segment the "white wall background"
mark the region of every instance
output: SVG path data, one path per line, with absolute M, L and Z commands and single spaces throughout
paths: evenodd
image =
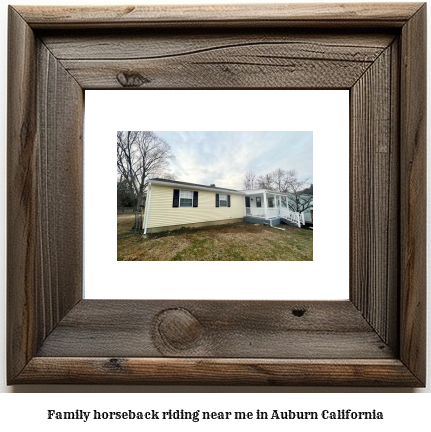
M 107 91 L 85 91 L 85 149 L 84 153 L 85 177 L 84 207 L 85 231 L 85 297 L 112 299 L 225 299 L 324 300 L 347 299 L 349 282 L 349 92 L 345 90 L 296 91 L 278 90 L 245 90 L 217 91 L 211 90 Z M 117 262 L 116 219 L 116 161 L 115 142 L 117 130 L 286 131 L 313 131 L 314 226 L 313 261 L 273 262 L 151 262 L 147 261 Z M 328 191 L 336 190 L 337 210 L 334 212 L 334 202 L 328 198 Z M 100 218 L 100 202 L 104 205 L 104 218 Z M 192 271 L 196 278 L 182 277 Z M 218 273 L 223 278 L 207 277 Z M 113 108 L 128 106 L 127 110 Z M 96 177 L 93 166 L 98 166 Z M 100 189 L 101 182 L 106 186 Z
M 5 379 L 5 263 L 3 258 L 0 267 L 1 292 L 0 301 L 1 320 L 0 325 L 0 393 L 0 426 L 2 430 L 18 429 L 22 426 L 37 429 L 42 427 L 46 430 L 76 430 L 87 425 L 81 422 L 47 423 L 46 418 L 46 409 L 62 409 L 71 411 L 77 409 L 103 409 L 107 410 L 130 408 L 136 410 L 150 408 L 163 409 L 192 408 L 216 410 L 234 409 L 241 410 L 263 407 L 262 409 L 283 409 L 320 410 L 329 407 L 336 409 L 346 408 L 361 409 L 377 408 L 386 412 L 386 419 L 382 422 L 340 422 L 319 423 L 319 429 L 330 430 L 345 430 L 346 426 L 353 431 L 366 429 L 379 431 L 389 428 L 393 430 L 401 430 L 429 423 L 428 413 L 431 400 L 431 374 L 428 370 L 428 389 L 414 391 L 418 393 L 428 393 L 420 396 L 410 396 L 412 389 L 310 388 L 246 388 L 224 387 L 220 388 L 202 387 L 83 386 L 69 385 L 41 385 L 6 387 Z M 4 151 L 5 139 L 6 75 L 5 71 L 6 57 L 7 7 L 6 2 L 0 5 L 1 68 L 0 105 L 1 146 L 3 150 L 0 154 L 0 171 L 5 172 L 5 156 Z M 89 1 L 57 0 L 53 1 L 15 0 L 13 4 L 68 4 L 81 5 L 95 4 L 102 5 L 120 3 L 120 1 Z M 0 227 L 0 240 L 5 246 L 5 188 L 0 188 L 0 216 L 2 220 Z M 207 425 L 206 429 L 224 428 L 237 429 L 238 423 L 213 423 Z M 126 426 L 128 430 L 132 430 L 132 425 L 121 423 L 111 422 L 101 425 L 106 430 Z M 168 425 L 180 429 L 198 427 L 199 423 L 178 422 Z M 110 395 L 99 395 L 95 398 L 90 392 L 123 392 L 128 393 L 115 398 Z M 270 423 L 271 428 L 283 430 L 290 427 L 291 423 Z M 210 0 L 189 1 L 183 0 L 182 3 L 226 3 L 227 1 Z M 149 2 L 134 0 L 135 4 L 173 3 L 172 1 L 154 0 Z M 255 392 L 257 395 L 239 394 L 216 394 L 213 392 Z M 315 423 L 300 424 L 306 430 L 315 430 Z M 181 395 L 157 395 L 164 392 L 186 392 Z M 148 425 L 138 423 L 133 426 L 137 430 L 143 430 Z M 254 423 L 249 426 L 261 429 L 263 425 Z M 234 3 L 252 3 L 254 0 L 238 1 Z M 45 393 L 37 396 L 23 393 Z M 306 395 L 292 394 L 304 392 L 311 393 Z M 428 335 L 431 335 L 430 323 L 428 324 Z M 148 393 L 136 396 L 133 392 Z M 17 395 L 7 394 L 7 392 L 22 393 Z M 427 311 L 431 311 L 430 299 Z M 323 397 L 317 393 L 329 393 Z M 428 349 L 431 344 L 428 336 Z M 212 394 L 195 394 L 199 392 Z M 388 392 L 395 393 L 381 395 Z M 258 394 L 263 392 L 271 394 Z M 429 350 L 428 360 L 431 355 Z

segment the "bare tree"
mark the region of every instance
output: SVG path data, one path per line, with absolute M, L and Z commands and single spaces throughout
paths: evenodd
M 303 181 L 296 180 L 291 182 L 290 189 L 289 209 L 295 212 L 299 212 L 301 213 L 308 209 L 312 205 L 313 199 L 312 193 L 306 193 L 306 188 L 309 188 L 310 186 L 307 179 Z
M 159 177 L 173 179 L 173 175 L 169 173 L 169 161 L 174 159 L 170 145 L 164 140 L 151 131 L 117 131 L 117 174 L 128 184 L 131 191 L 135 194 L 137 201 L 137 210 L 143 202 L 144 196 L 144 192 L 150 178 Z
M 280 192 L 287 192 L 291 190 L 293 185 L 298 181 L 298 175 L 296 170 L 285 170 L 278 168 L 271 173 L 273 190 Z
M 297 171 L 293 169 L 294 170 L 291 170 L 285 171 L 285 175 L 283 181 L 280 191 L 285 192 L 287 192 L 291 190 L 295 187 L 296 182 L 298 182 L 298 175 Z
M 265 178 L 266 177 L 262 175 L 257 178 L 257 188 L 260 189 L 266 189 Z
M 243 182 L 245 190 L 250 190 L 254 189 L 257 185 L 257 177 L 255 173 L 251 170 L 245 174 L 244 182 Z
M 274 181 L 273 180 L 272 174 L 265 174 L 267 175 L 262 175 L 257 178 L 257 187 L 260 189 L 272 190 Z
M 285 171 L 280 168 L 278 168 L 272 172 L 273 183 L 275 188 L 275 190 L 280 192 L 283 191 L 284 183 L 285 183 L 286 171 Z

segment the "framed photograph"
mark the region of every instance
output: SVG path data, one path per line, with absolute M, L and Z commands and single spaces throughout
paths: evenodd
M 305 4 L 144 7 L 9 7 L 8 86 L 7 297 L 7 379 L 9 384 L 38 383 L 258 385 L 387 386 L 421 387 L 425 385 L 426 319 L 426 3 Z M 212 90 L 261 92 L 265 90 L 349 90 L 349 229 L 348 300 L 281 300 L 171 299 L 115 300 L 83 298 L 84 266 L 84 161 L 83 154 L 84 104 L 86 90 L 111 90 L 168 91 Z M 331 279 L 321 279 L 323 290 Z M 86 256 L 86 266 L 91 266 L 91 257 Z

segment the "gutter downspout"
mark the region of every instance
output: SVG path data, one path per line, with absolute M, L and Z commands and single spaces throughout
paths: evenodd
M 146 210 L 145 223 L 144 231 L 143 236 L 146 236 L 147 229 L 147 225 L 149 213 L 150 204 L 151 196 L 151 181 L 150 181 L 148 186 L 149 190 L 148 197 L 148 201 Z

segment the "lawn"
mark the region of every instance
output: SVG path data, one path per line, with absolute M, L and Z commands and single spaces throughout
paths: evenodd
M 140 235 L 117 239 L 117 260 L 122 261 L 250 261 L 308 261 L 313 260 L 313 231 L 283 225 L 284 231 L 264 226 L 241 222 L 239 223 L 199 228 L 183 228 L 178 230 L 152 234 L 143 239 Z

